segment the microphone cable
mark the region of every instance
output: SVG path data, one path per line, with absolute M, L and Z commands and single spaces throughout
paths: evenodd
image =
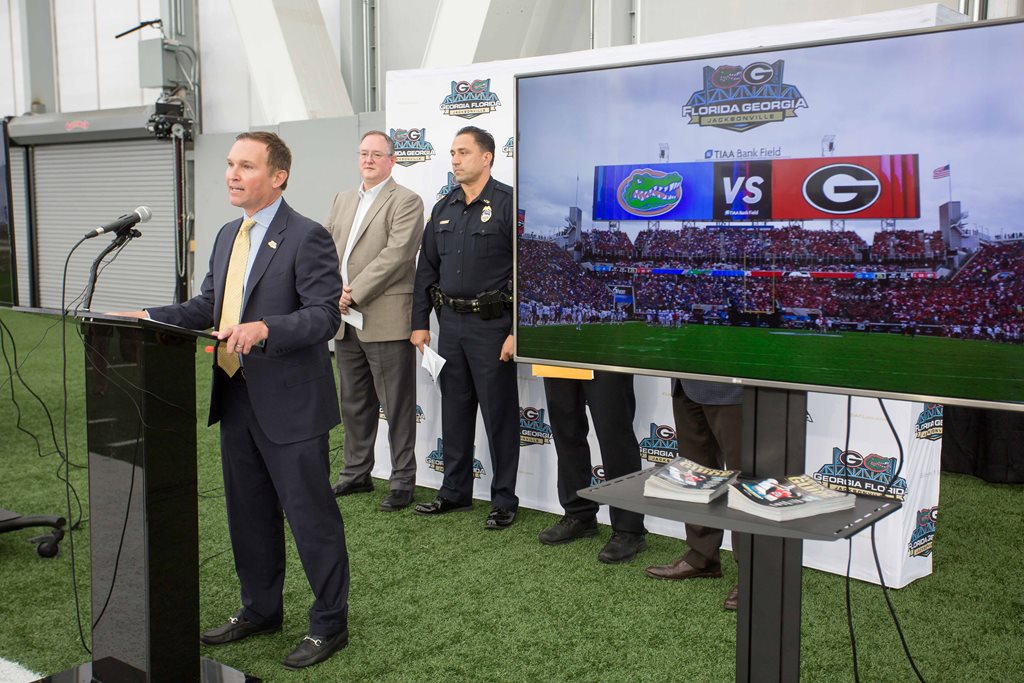
M 83 508 L 77 490 L 61 472 L 63 464 L 79 469 L 86 469 L 86 465 L 70 462 L 68 454 L 60 448 L 52 415 L 44 400 L 26 381 L 20 372 L 20 368 L 32 353 L 40 346 L 46 335 L 57 323 L 49 326 L 40 340 L 19 364 L 16 343 L 13 332 L 0 318 L 0 350 L 8 371 L 8 377 L 3 383 L 10 383 L 10 397 L 16 413 L 15 427 L 19 431 L 27 435 L 34 441 L 38 458 L 42 458 L 55 453 L 61 458 L 56 471 L 57 478 L 71 489 L 78 511 L 77 520 L 68 514 L 69 529 L 78 529 L 83 519 Z M 15 376 L 23 388 L 39 403 L 50 426 L 50 433 L 54 449 L 44 453 L 39 437 L 22 425 L 22 409 L 16 397 L 14 380 Z M 5 339 L 10 339 L 11 355 L 8 355 Z
M 870 531 L 870 537 L 873 557 L 882 592 L 890 615 L 897 631 L 904 653 L 919 681 L 926 683 L 913 657 L 889 594 L 888 588 L 886 584 L 877 549 L 875 534 L 876 523 L 871 524 Z M 886 487 L 886 494 L 898 478 L 904 463 L 904 453 L 902 442 L 881 398 L 877 400 L 897 445 L 899 457 L 898 465 L 895 471 Z
M 60 326 L 61 336 L 61 369 L 63 408 L 63 436 L 65 453 L 69 452 L 68 421 L 67 347 L 67 337 L 66 333 L 67 311 L 65 303 L 66 296 L 68 267 L 72 255 L 87 238 L 82 237 L 70 249 L 64 263 L 62 275 L 61 292 Z M 73 528 L 68 528 L 68 541 L 70 556 L 72 591 L 73 595 L 77 627 L 80 643 L 87 653 L 92 654 L 91 648 L 86 642 L 82 621 L 81 607 L 77 581 L 76 558 Z M 69 517 L 71 509 L 71 500 L 69 477 L 69 458 L 65 456 L 65 484 L 66 504 Z
M 848 544 L 848 554 L 845 578 L 845 598 L 847 622 L 851 651 L 854 681 L 859 683 L 859 669 L 855 631 L 853 616 L 851 594 L 851 582 L 852 550 L 853 536 L 847 538 Z M 847 410 L 844 455 L 849 452 L 852 426 L 852 395 L 847 394 Z M 847 484 L 844 489 L 850 494 L 849 477 L 849 467 L 844 459 L 845 480 Z

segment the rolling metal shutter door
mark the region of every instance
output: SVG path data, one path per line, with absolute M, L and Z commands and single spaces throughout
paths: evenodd
M 152 209 L 152 220 L 137 227 L 144 235 L 128 243 L 114 261 L 101 271 L 91 309 L 98 312 L 130 309 L 172 303 L 174 295 L 175 273 L 174 193 L 175 185 L 173 149 L 169 141 L 139 140 L 134 141 L 38 146 L 34 148 L 34 179 L 36 195 L 36 229 L 40 306 L 58 308 L 61 304 L 61 284 L 64 265 L 68 252 L 83 234 L 143 205 Z M 113 239 L 113 235 L 102 235 L 84 243 L 73 255 L 68 270 L 66 305 L 74 311 L 73 300 L 83 293 L 92 261 Z
M 10 170 L 12 195 L 11 199 L 14 217 L 13 233 L 15 242 L 15 256 L 18 284 L 18 305 L 29 306 L 31 302 L 31 284 L 29 268 L 30 257 L 27 226 L 26 191 L 25 174 L 27 149 L 12 146 L 9 151 Z

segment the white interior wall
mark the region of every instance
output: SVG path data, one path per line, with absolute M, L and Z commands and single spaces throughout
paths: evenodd
M 725 0 L 681 2 L 677 0 L 636 0 L 639 42 L 655 42 L 763 26 L 839 18 L 904 8 L 924 4 L 918 0 L 845 0 L 841 2 L 825 2 L 821 0 Z M 935 0 L 936 3 L 957 11 L 959 0 Z M 808 36 L 807 40 L 813 40 L 815 36 Z
M 147 28 L 116 41 L 112 35 L 143 20 L 160 16 L 160 0 L 53 0 L 61 112 L 140 105 L 155 101 L 159 91 L 138 88 L 137 41 L 159 36 L 157 29 Z M 653 42 L 758 26 L 849 16 L 917 5 L 917 0 L 847 0 L 841 3 L 808 0 L 630 0 L 636 8 L 638 42 Z M 205 131 L 210 132 L 236 131 L 266 124 L 267 119 L 252 91 L 238 33 L 227 2 L 202 0 L 198 5 L 200 49 L 203 66 Z M 427 48 L 433 20 L 442 0 L 376 0 L 378 108 L 384 108 L 383 84 L 386 71 L 419 68 Z M 556 20 L 555 26 L 534 26 L 525 32 L 487 31 L 482 36 L 466 37 L 482 43 L 476 60 L 560 53 L 581 48 L 581 36 L 589 36 L 590 6 L 608 7 L 604 0 L 572 0 L 544 10 Z M 0 0 L 0 116 L 22 114 L 26 110 L 19 16 L 20 5 L 38 0 Z M 341 44 L 354 28 L 349 21 L 355 0 L 318 0 L 336 58 L 340 65 Z M 490 26 L 500 26 L 494 18 L 530 10 L 531 0 L 491 0 Z M 988 16 L 993 19 L 1024 14 L 1024 0 L 988 0 Z M 632 20 L 623 3 L 613 4 L 619 22 L 628 26 Z M 956 10 L 959 0 L 937 0 L 940 5 Z M 448 3 L 472 3 L 476 0 L 444 0 Z
M 117 34 L 136 25 L 141 21 L 160 17 L 160 0 L 53 0 L 53 13 L 60 112 L 68 112 L 136 106 L 154 102 L 160 90 L 139 88 L 138 59 L 138 41 L 161 37 L 158 29 L 148 27 L 119 39 L 113 38 Z
M 17 103 L 22 98 L 23 80 L 20 55 L 21 51 L 20 34 L 18 30 L 19 18 L 17 12 L 17 8 L 12 6 L 11 0 L 0 0 L 0 85 L 0 116 L 7 114 L 13 114 L 19 110 Z

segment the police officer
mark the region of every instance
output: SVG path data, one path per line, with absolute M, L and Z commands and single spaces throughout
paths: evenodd
M 494 137 L 480 128 L 468 126 L 459 130 L 451 146 L 452 169 L 459 186 L 434 205 L 424 236 L 416 273 L 410 342 L 421 351 L 430 343 L 429 316 L 432 306 L 437 312 L 439 328 L 438 353 L 447 361 L 439 377 L 442 398 L 443 484 L 434 501 L 415 506 L 420 515 L 438 515 L 472 508 L 475 414 L 479 404 L 491 452 L 491 509 L 484 526 L 488 529 L 504 529 L 514 522 L 519 501 L 515 493 L 519 455 L 517 366 L 511 362 L 513 351 L 511 304 L 511 283 L 513 263 L 513 200 L 511 188 L 491 177 L 495 148 Z

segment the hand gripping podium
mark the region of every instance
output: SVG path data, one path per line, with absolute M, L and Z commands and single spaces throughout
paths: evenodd
M 92 661 L 41 680 L 56 683 L 95 681 L 100 683 L 209 681 L 240 682 L 257 680 L 199 655 L 199 610 L 195 371 L 196 339 L 210 335 L 151 321 L 90 314 L 79 318 L 84 343 L 90 514 Z

